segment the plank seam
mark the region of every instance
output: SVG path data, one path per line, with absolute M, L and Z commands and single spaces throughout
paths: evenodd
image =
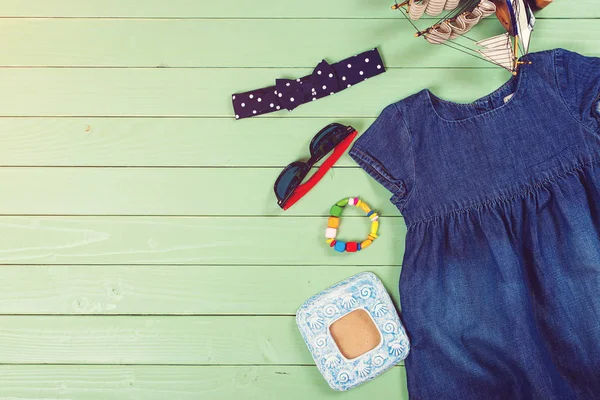
M 316 16 L 306 17 L 283 17 L 279 16 L 251 17 L 219 16 L 209 17 L 205 16 L 201 17 L 161 17 L 139 16 L 134 17 L 118 16 L 0 16 L 0 20 L 108 20 L 130 20 L 145 21 L 164 20 L 175 21 L 180 20 L 184 21 L 197 20 L 201 21 L 206 20 L 248 21 L 281 20 L 289 21 L 296 20 L 304 21 L 307 20 L 318 20 L 322 21 L 339 20 L 371 20 L 375 21 L 386 20 L 397 20 L 402 21 L 401 16 L 389 17 L 320 17 Z M 537 20 L 595 20 L 600 19 L 600 17 L 552 17 L 536 16 Z M 425 16 L 421 20 L 437 20 L 440 18 Z
M 82 366 L 121 366 L 158 367 L 238 367 L 306 367 L 315 368 L 316 364 L 164 364 L 142 363 L 138 364 L 126 363 L 117 363 L 113 364 L 105 363 L 91 363 L 87 364 L 75 363 L 0 363 L 0 367 L 5 366 Z M 394 366 L 394 368 L 404 368 L 404 364 L 399 364 Z
M 283 267 L 313 267 L 318 268 L 323 267 L 323 264 L 284 264 L 280 263 L 274 264 L 208 264 L 183 264 L 163 263 L 151 264 L 147 263 L 135 263 L 127 264 L 127 266 L 136 267 L 156 267 L 160 266 L 179 267 Z M 113 264 L 101 263 L 93 264 L 89 263 L 85 264 L 80 263 L 74 264 L 47 264 L 49 263 L 37 264 L 34 263 L 30 264 L 0 263 L 0 266 L 14 266 L 37 267 L 52 267 L 56 266 L 71 267 L 76 266 L 89 267 L 118 266 L 123 264 Z M 402 264 L 353 264 L 349 266 L 360 268 L 372 268 L 395 267 L 402 267 Z M 330 264 L 324 267 L 347 267 L 350 265 L 344 264 Z
M 299 215 L 280 215 L 274 214 L 252 215 L 235 215 L 231 214 L 227 215 L 217 215 L 173 214 L 30 214 L 18 213 L 16 214 L 0 214 L 0 218 L 5 217 L 63 217 L 67 218 L 78 217 L 107 218 L 115 217 L 132 218 L 186 218 L 219 219 L 236 219 L 240 218 L 249 219 L 266 218 L 271 219 L 278 218 L 285 219 L 287 218 L 292 219 L 311 218 L 316 219 L 330 216 L 327 214 Z M 403 219 L 402 215 L 386 215 L 378 213 L 388 219 L 392 218 L 397 219 Z M 343 218 L 364 218 L 364 216 L 356 215 L 348 215 Z

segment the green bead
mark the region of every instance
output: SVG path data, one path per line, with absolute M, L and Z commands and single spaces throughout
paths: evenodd
M 333 205 L 330 210 L 330 214 L 331 216 L 340 217 L 342 213 L 343 208 L 337 205 Z
M 336 203 L 336 205 L 342 207 L 348 204 L 348 198 L 345 198 L 341 200 Z

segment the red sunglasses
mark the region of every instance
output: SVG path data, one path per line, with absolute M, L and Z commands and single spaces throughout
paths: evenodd
M 313 188 L 324 176 L 327 172 L 343 154 L 350 145 L 358 133 L 353 127 L 335 123 L 325 127 L 318 132 L 312 140 L 309 147 L 311 156 L 308 161 L 295 161 L 284 168 L 277 179 L 274 185 L 274 191 L 278 200 L 278 204 L 283 210 L 287 210 Z M 314 165 L 333 150 L 333 152 L 323 163 L 313 175 L 304 183 L 302 183 Z

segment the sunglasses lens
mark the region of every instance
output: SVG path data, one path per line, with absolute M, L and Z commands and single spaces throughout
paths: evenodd
M 281 174 L 278 179 L 275 185 L 274 190 L 277 197 L 280 201 L 285 199 L 301 182 L 304 177 L 305 173 L 304 174 L 305 169 L 302 163 L 295 163 L 289 165 Z
M 326 127 L 315 136 L 310 145 L 310 149 L 311 155 L 320 158 L 332 151 L 348 134 L 345 126 L 338 124 L 332 124 Z

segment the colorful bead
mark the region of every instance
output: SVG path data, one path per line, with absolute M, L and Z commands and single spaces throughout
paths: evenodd
M 369 211 L 368 213 L 367 211 L 367 217 L 369 217 L 373 214 L 375 213 L 373 211 Z
M 351 197 L 349 199 L 348 197 L 348 201 L 347 204 L 353 206 L 354 204 L 354 202 L 355 198 Z
M 336 239 L 330 238 L 326 240 L 326 243 L 329 244 L 335 240 Z
M 377 213 L 373 213 L 370 217 L 370 219 L 372 222 L 377 221 L 379 217 Z
M 378 236 L 375 234 L 369 234 L 368 237 L 369 240 L 374 241 Z
M 362 246 L 361 243 L 357 243 L 357 251 L 361 251 L 362 250 Z
M 330 238 L 334 239 L 336 237 L 337 233 L 337 229 L 328 227 L 327 229 L 326 227 L 325 236 L 326 238 Z
M 342 209 L 340 206 L 336 205 L 333 205 L 330 210 L 330 214 L 331 216 L 340 217 L 342 213 Z
M 346 251 L 349 252 L 356 252 L 358 247 L 358 243 L 354 242 L 348 242 L 346 245 Z
M 357 197 L 357 202 L 355 204 L 356 207 L 360 207 L 360 206 L 362 203 L 362 201 L 358 198 Z
M 366 213 L 372 212 L 371 211 L 371 210 L 367 204 L 361 201 L 359 205 L 360 208 Z
M 364 249 L 368 247 L 372 244 L 372 240 L 370 239 L 368 239 L 364 241 L 361 244 L 361 249 Z
M 344 207 L 347 203 L 348 205 L 348 198 L 343 198 L 345 199 L 342 199 L 336 203 L 337 206 Z
M 346 249 L 346 243 L 341 241 L 337 241 L 334 246 L 334 249 L 339 252 L 344 252 Z
M 328 227 L 333 228 L 338 228 L 339 226 L 340 218 L 331 216 L 328 221 Z
M 377 234 L 379 226 L 379 222 L 377 221 L 373 221 L 371 225 L 371 228 L 370 233 L 373 234 Z
M 330 243 L 330 247 L 334 247 L 336 243 L 336 240 L 334 240 Z

